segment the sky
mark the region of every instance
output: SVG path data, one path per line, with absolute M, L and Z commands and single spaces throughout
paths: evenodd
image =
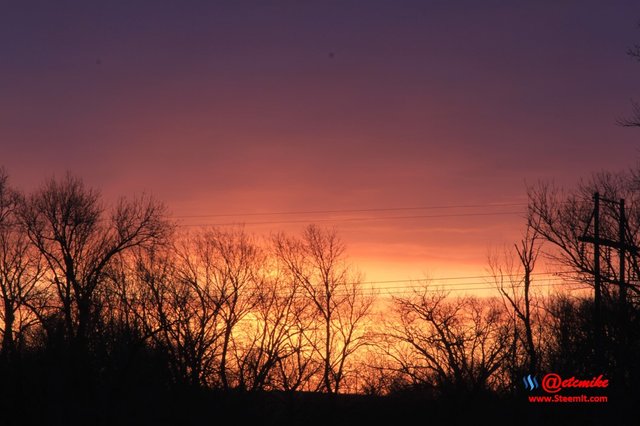
M 164 202 L 183 229 L 243 222 L 247 230 L 263 235 L 278 231 L 299 232 L 308 222 L 335 228 L 347 244 L 351 261 L 372 281 L 486 275 L 487 251 L 515 241 L 523 229 L 527 184 L 549 179 L 566 186 L 595 171 L 628 169 L 637 163 L 639 130 L 619 127 L 615 122 L 629 112 L 631 99 L 640 99 L 640 64 L 626 55 L 626 50 L 640 40 L 640 4 L 636 1 L 213 1 L 1 1 L 0 6 L 0 161 L 16 186 L 30 192 L 49 177 L 70 171 L 101 190 L 107 200 L 148 191 Z

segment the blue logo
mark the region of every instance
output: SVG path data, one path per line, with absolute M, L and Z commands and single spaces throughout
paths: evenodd
M 536 377 L 531 375 L 523 376 L 523 380 L 525 388 L 526 389 L 531 391 L 538 388 L 539 386 Z

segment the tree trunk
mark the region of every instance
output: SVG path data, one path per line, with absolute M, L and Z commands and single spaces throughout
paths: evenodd
M 527 267 L 525 270 L 524 296 L 525 308 L 525 322 L 524 320 L 528 356 L 529 360 L 529 374 L 535 374 L 537 367 L 537 357 L 535 345 L 534 343 L 531 323 L 530 302 L 529 294 L 531 269 Z
M 324 381 L 324 385 L 328 393 L 333 393 L 330 376 L 331 370 L 331 364 L 330 360 L 331 352 L 331 310 L 330 303 L 331 297 L 329 292 L 327 289 L 326 304 L 326 313 L 325 318 L 326 322 L 325 326 L 326 330 L 325 343 L 325 349 L 324 372 L 323 377 Z
M 3 358 L 7 359 L 11 357 L 14 352 L 15 348 L 15 344 L 13 332 L 13 326 L 15 319 L 14 305 L 10 299 L 4 297 L 4 325 L 2 345 L 1 353 Z
M 229 386 L 227 372 L 226 362 L 228 349 L 232 330 L 231 321 L 227 321 L 223 343 L 221 359 L 220 363 L 219 372 L 223 388 L 228 390 Z
M 87 297 L 83 297 L 78 300 L 78 323 L 74 341 L 80 351 L 84 351 L 87 347 L 87 342 L 89 333 L 90 325 L 90 314 L 91 304 Z

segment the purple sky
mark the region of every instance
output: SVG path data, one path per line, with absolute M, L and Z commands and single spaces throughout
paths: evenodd
M 470 208 L 304 215 L 180 218 L 182 224 L 248 222 L 247 228 L 262 233 L 277 229 L 298 230 L 305 221 L 367 217 L 512 212 L 524 207 L 485 207 L 492 203 L 516 203 L 525 201 L 525 183 L 547 178 L 569 184 L 594 171 L 622 169 L 636 165 L 640 130 L 617 127 L 616 120 L 629 111 L 631 98 L 640 99 L 640 65 L 625 55 L 626 48 L 640 41 L 640 4 L 636 1 L 366 1 L 208 1 L 2 2 L 0 8 L 0 158 L 15 185 L 29 191 L 45 178 L 69 170 L 101 189 L 107 198 L 148 191 L 165 201 L 176 216 L 460 205 L 480 205 Z M 336 226 L 349 246 L 352 259 L 373 279 L 482 274 L 488 247 L 511 242 L 522 228 L 522 217 L 513 215 L 430 217 L 391 220 L 319 222 Z

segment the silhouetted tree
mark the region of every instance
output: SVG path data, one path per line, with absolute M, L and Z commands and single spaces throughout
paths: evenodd
M 220 352 L 220 342 L 223 332 L 220 294 L 207 275 L 199 275 L 203 267 L 206 272 L 207 264 L 195 263 L 194 259 L 182 259 L 177 262 L 178 256 L 171 247 L 158 250 L 139 250 L 135 264 L 136 282 L 139 287 L 139 300 L 135 307 L 138 316 L 142 321 L 145 331 L 155 346 L 166 353 L 175 382 L 195 387 L 218 384 L 216 363 Z
M 593 321 L 592 311 L 593 307 L 593 301 L 585 297 L 571 297 L 565 294 L 552 295 L 546 302 L 546 309 L 547 315 L 545 316 L 546 330 L 543 346 L 547 359 L 547 368 L 556 372 L 587 376 L 591 375 L 596 367 L 593 351 L 594 344 Z
M 283 319 L 284 334 L 280 335 L 281 339 L 283 355 L 276 358 L 276 364 L 271 380 L 274 387 L 285 391 L 312 390 L 317 387 L 312 386 L 313 379 L 322 371 L 323 364 L 314 355 L 314 347 L 309 338 L 317 327 L 314 307 L 309 304 L 304 290 L 296 279 L 291 275 L 290 271 L 282 270 L 278 267 L 284 289 L 279 300 L 280 308 L 275 311 L 287 315 Z M 286 306 L 285 310 L 280 310 Z
M 345 246 L 334 231 L 326 231 L 312 225 L 305 229 L 301 239 L 291 238 L 281 235 L 275 237 L 274 244 L 278 256 L 304 291 L 305 297 L 313 308 L 317 328 L 305 329 L 305 337 L 311 345 L 315 354 L 320 358 L 322 365 L 322 376 L 317 388 L 329 393 L 338 393 L 345 377 L 347 362 L 353 353 L 367 341 L 363 328 L 366 317 L 370 310 L 374 299 L 364 293 L 358 277 L 345 262 Z
M 236 338 L 236 362 L 238 366 L 239 384 L 240 388 L 249 390 L 280 389 L 290 390 L 291 386 L 296 386 L 296 381 L 287 380 L 291 377 L 282 377 L 278 367 L 283 366 L 288 358 L 303 350 L 303 340 L 299 338 L 305 330 L 300 322 L 308 309 L 306 304 L 301 303 L 300 288 L 296 282 L 287 280 L 287 275 L 277 269 L 269 268 L 269 276 L 265 277 L 260 287 L 255 290 L 256 302 Z
M 625 199 L 627 227 L 625 237 L 627 244 L 637 245 L 640 228 L 640 203 L 639 180 L 634 172 L 616 173 L 603 172 L 592 175 L 589 180 L 580 182 L 575 189 L 564 190 L 552 184 L 543 182 L 528 188 L 529 203 L 528 212 L 528 225 L 539 235 L 542 240 L 550 243 L 544 251 L 544 255 L 559 267 L 565 267 L 569 277 L 593 286 L 594 266 L 592 245 L 583 243 L 579 240 L 585 233 L 592 234 L 593 193 L 599 192 L 602 198 L 612 200 Z M 600 216 L 600 238 L 618 241 L 618 207 L 609 203 L 601 203 Z M 613 248 L 603 246 L 601 256 L 601 273 L 604 278 L 614 282 L 619 280 L 617 258 Z M 628 254 L 626 276 L 630 278 L 640 276 L 640 270 L 636 256 Z M 617 286 L 603 286 L 603 298 L 611 297 Z M 637 294 L 637 289 L 632 286 L 628 288 Z
M 256 304 L 259 292 L 264 282 L 263 270 L 264 258 L 262 251 L 248 234 L 242 230 L 223 231 L 218 229 L 212 229 L 204 234 L 196 242 L 196 251 L 201 259 L 207 258 L 210 263 L 209 277 L 213 282 L 219 294 L 220 302 L 220 313 L 223 325 L 223 337 L 219 367 L 219 374 L 222 386 L 226 389 L 239 381 L 237 377 L 230 379 L 230 371 L 237 372 L 229 369 L 229 360 L 232 356 L 233 346 L 239 343 L 234 340 L 234 332 L 239 322 L 243 320 Z
M 624 198 L 626 223 L 624 239 L 627 246 L 638 246 L 640 226 L 640 189 L 637 169 L 628 172 L 616 173 L 603 172 L 592 175 L 589 180 L 581 181 L 574 189 L 564 190 L 547 183 L 541 183 L 529 188 L 529 224 L 547 244 L 543 253 L 556 266 L 565 270 L 563 277 L 572 281 L 578 281 L 594 287 L 595 278 L 593 245 L 581 242 L 579 238 L 586 234 L 593 235 L 593 193 L 598 192 L 602 198 L 613 202 L 600 202 L 600 238 L 614 242 L 619 240 L 619 207 L 615 201 Z M 601 246 L 600 262 L 601 300 L 599 308 L 584 299 L 580 306 L 580 315 L 588 315 L 588 319 L 582 319 L 585 329 L 575 330 L 575 336 L 571 338 L 572 329 L 567 330 L 568 322 L 563 322 L 548 332 L 547 341 L 558 341 L 555 345 L 547 346 L 544 352 L 550 356 L 555 353 L 561 353 L 579 360 L 582 368 L 596 369 L 615 376 L 618 383 L 626 383 L 629 387 L 632 382 L 629 377 L 636 374 L 632 360 L 635 355 L 634 348 L 640 340 L 632 325 L 637 314 L 640 292 L 636 283 L 640 274 L 638 255 L 636 249 L 627 249 L 625 255 L 625 293 L 620 292 L 619 256 L 616 248 L 608 244 Z M 572 305 L 560 300 L 554 306 L 556 317 L 563 318 L 575 314 L 576 308 Z
M 17 218 L 17 214 L 21 195 L 8 186 L 8 176 L 4 170 L 0 168 L 0 291 L 2 306 L 0 313 L 0 319 L 2 323 L 2 345 L 0 353 L 5 359 L 13 356 L 23 340 L 25 331 L 37 323 L 37 316 L 43 293 L 41 278 L 42 272 L 41 258 L 39 253 L 30 245 L 26 235 Z
M 359 361 L 358 366 L 358 377 L 359 385 L 356 392 L 367 395 L 382 396 L 409 390 L 414 390 L 422 384 L 413 380 L 399 370 L 393 358 L 389 356 L 389 345 L 393 346 L 397 349 L 396 342 L 384 333 L 387 331 L 382 327 L 383 320 L 379 323 L 380 331 L 367 352 Z
M 176 378 L 193 386 L 209 386 L 227 389 L 240 385 L 240 367 L 234 363 L 244 358 L 243 352 L 246 342 L 237 340 L 238 324 L 244 320 L 251 321 L 247 316 L 257 303 L 263 282 L 263 253 L 252 238 L 242 230 L 221 231 L 215 228 L 184 237 L 170 250 L 141 253 L 137 265 L 137 279 L 143 289 L 142 303 L 137 310 L 144 323 L 148 334 L 156 344 L 167 352 Z
M 631 115 L 625 118 L 618 120 L 618 124 L 625 127 L 640 127 L 640 104 L 636 101 L 632 100 L 631 103 L 632 110 Z M 635 60 L 640 61 L 640 44 L 635 44 L 627 50 L 627 55 L 631 58 Z
M 534 304 L 531 285 L 533 280 L 533 273 L 541 248 L 536 231 L 527 226 L 524 236 L 511 250 L 506 250 L 502 255 L 495 254 L 489 258 L 489 268 L 507 309 L 513 313 L 513 334 L 514 342 L 512 362 L 514 371 L 514 378 L 519 379 L 525 370 L 532 374 L 539 371 L 539 360 L 537 344 L 534 335 L 534 316 L 537 308 Z M 524 362 L 520 361 L 520 347 L 524 348 L 525 356 Z
M 396 320 L 387 326 L 389 339 L 386 349 L 389 356 L 396 362 L 398 371 L 409 378 L 413 384 L 423 386 L 427 385 L 442 393 L 467 394 L 477 394 L 500 386 L 499 374 L 509 353 L 511 342 L 511 332 L 504 310 L 495 299 L 480 299 L 472 297 L 448 298 L 446 293 L 439 291 L 432 291 L 426 286 L 421 290 L 416 292 L 413 296 L 394 299 Z
M 170 228 L 163 217 L 164 209 L 161 204 L 148 197 L 135 198 L 131 201 L 122 198 L 109 215 L 105 214 L 98 191 L 86 187 L 80 179 L 68 174 L 60 180 L 52 178 L 24 202 L 20 212 L 20 218 L 30 240 L 43 256 L 46 262 L 48 275 L 55 287 L 63 318 L 66 337 L 80 349 L 85 348 L 89 335 L 98 331 L 93 328 L 99 316 L 94 299 L 97 290 L 105 281 L 107 265 L 117 254 L 152 242 L 165 236 Z

